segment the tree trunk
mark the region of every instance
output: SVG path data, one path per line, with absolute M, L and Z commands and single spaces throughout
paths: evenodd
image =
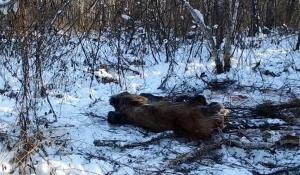
M 212 11 L 211 4 L 212 4 L 210 0 L 204 0 L 203 4 L 204 16 L 204 20 L 206 24 L 207 22 L 207 24 L 211 23 L 211 17 L 212 19 L 211 15 Z
M 259 11 L 258 4 L 258 0 L 253 0 L 251 1 L 252 9 L 252 27 L 249 33 L 250 36 L 255 36 L 258 32 L 259 34 L 260 20 Z
M 296 4 L 297 3 L 296 0 L 287 0 L 286 11 L 286 20 L 285 18 L 286 23 L 288 26 L 291 25 L 291 22 L 293 14 L 295 10 Z
M 267 4 L 266 15 L 265 24 L 264 24 L 267 29 L 263 31 L 265 32 L 263 33 L 269 33 L 272 28 L 273 28 L 274 24 L 274 16 L 275 4 L 275 0 L 268 0 Z
M 28 132 L 28 128 L 27 123 L 31 120 L 29 119 L 30 103 L 29 95 L 30 91 L 30 86 L 29 73 L 30 69 L 29 60 L 29 41 L 27 32 L 26 13 L 26 9 L 24 0 L 19 0 L 19 32 L 20 36 L 18 36 L 18 37 L 21 42 L 22 39 L 21 48 L 22 72 L 23 75 L 22 80 L 22 87 L 20 95 L 21 98 L 18 102 L 20 106 L 19 120 L 20 126 L 20 142 L 24 145 L 23 148 L 22 152 L 28 152 L 29 147 L 27 147 Z M 25 174 L 27 164 L 28 156 L 27 154 L 18 162 L 21 164 L 19 168 L 19 173 L 21 174 Z
M 214 58 L 215 60 L 217 74 L 220 74 L 224 72 L 224 68 L 223 63 L 221 57 L 221 45 L 224 39 L 224 35 L 226 27 L 223 25 L 225 25 L 225 21 L 226 19 L 224 17 L 225 13 L 227 10 L 225 6 L 224 5 L 224 1 L 215 0 L 215 2 L 214 11 L 216 15 L 215 17 L 215 21 L 217 25 L 216 32 L 216 43 L 215 48 L 217 53 Z M 226 1 L 228 0 L 224 0 Z
M 234 30 L 237 23 L 237 16 L 239 5 L 239 0 L 235 0 L 234 5 L 234 9 L 232 10 L 232 0 L 228 0 L 226 5 L 226 16 L 225 14 L 226 22 L 226 26 L 225 24 L 226 30 L 225 36 L 224 53 L 224 70 L 225 72 L 229 72 L 231 67 L 231 61 L 232 51 L 231 44 L 233 43 L 234 35 Z M 232 15 L 231 11 L 232 12 L 234 13 Z
M 24 0 L 20 0 L 19 3 L 20 23 L 19 21 L 20 29 L 20 34 L 19 39 L 23 38 L 22 46 L 21 47 L 22 67 L 23 78 L 22 87 L 23 87 L 22 92 L 23 90 L 21 108 L 24 111 L 21 111 L 22 115 L 20 115 L 26 118 L 29 117 L 28 110 L 29 112 L 29 101 L 28 97 L 29 89 L 29 54 L 28 49 L 29 45 L 28 42 L 28 38 L 26 28 L 26 21 L 25 16 L 26 11 L 25 9 Z M 23 118 L 20 120 L 22 121 L 21 136 L 26 135 L 27 128 L 26 124 L 26 120 L 25 118 L 23 122 Z
M 219 50 L 224 38 L 224 32 L 225 26 L 224 28 L 225 23 L 224 23 L 226 19 L 225 18 L 224 16 L 226 11 L 224 4 L 224 1 L 228 1 L 226 0 L 223 1 L 215 0 L 215 4 L 214 9 L 216 15 L 215 17 L 215 21 L 217 25 L 216 34 L 216 48 Z
M 300 31 L 298 31 L 298 38 L 295 50 L 299 50 L 300 44 Z
M 42 17 L 38 17 L 37 19 L 36 30 L 39 32 L 40 36 L 36 38 L 36 43 L 35 62 L 35 69 L 36 67 L 35 74 L 35 79 L 34 83 L 35 88 L 34 93 L 36 94 L 33 96 L 37 98 L 42 97 L 46 97 L 46 89 L 43 83 L 42 73 L 43 55 L 43 47 L 45 32 L 45 28 L 46 28 L 44 19 Z M 42 12 L 42 11 L 46 9 L 46 0 L 42 1 L 39 1 L 38 0 L 36 9 L 37 14 Z

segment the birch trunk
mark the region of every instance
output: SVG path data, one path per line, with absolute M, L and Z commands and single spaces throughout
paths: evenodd
M 231 67 L 231 60 L 232 52 L 231 43 L 233 42 L 234 36 L 234 31 L 237 21 L 237 14 L 239 6 L 239 0 L 235 0 L 235 6 L 234 4 L 233 14 L 231 14 L 232 10 L 231 8 L 232 0 L 228 0 L 227 4 L 226 7 L 227 5 L 226 11 L 227 9 L 227 16 L 226 14 L 227 21 L 225 38 L 224 51 L 224 72 L 229 72 Z
M 209 43 L 209 48 L 211 49 L 211 53 L 212 57 L 214 60 L 216 65 L 217 73 L 223 73 L 223 68 L 222 61 L 219 56 L 218 51 L 217 47 L 216 49 L 216 44 L 211 34 L 210 33 L 210 29 L 206 26 L 204 22 L 203 17 L 199 11 L 195 9 L 185 0 L 181 0 L 177 1 L 179 2 L 189 11 L 192 16 L 194 20 L 198 25 L 205 38 Z

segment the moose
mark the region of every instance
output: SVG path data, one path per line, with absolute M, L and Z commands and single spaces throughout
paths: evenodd
M 197 95 L 194 97 L 187 100 L 179 100 L 171 101 L 163 98 L 150 103 L 148 101 L 149 96 L 134 95 L 127 92 L 124 92 L 117 95 L 112 96 L 109 101 L 115 110 L 108 113 L 108 122 L 111 124 L 129 124 L 147 129 L 154 132 L 172 131 L 181 136 L 195 140 L 208 140 L 213 134 L 215 132 L 223 126 L 225 117 L 230 113 L 221 103 L 214 102 L 207 104 L 205 97 L 201 95 Z

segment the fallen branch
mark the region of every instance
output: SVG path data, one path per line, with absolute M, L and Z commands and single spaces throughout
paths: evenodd
M 246 150 L 253 149 L 260 149 L 271 150 L 272 152 L 271 148 L 273 148 L 274 144 L 263 142 L 241 142 L 241 141 L 225 139 L 225 140 L 222 141 L 223 144 L 227 146 L 237 147 L 243 149 L 248 149 Z
M 299 171 L 300 169 L 300 165 L 298 165 L 294 167 L 285 167 L 275 171 L 271 173 L 264 174 L 258 173 L 260 172 L 253 171 L 254 174 L 259 175 L 279 175 L 286 174 L 290 174 L 290 172 L 294 172 L 294 173 L 299 174 L 295 172 L 300 172 Z
M 102 160 L 109 163 L 113 165 L 117 165 L 116 167 L 124 166 L 127 167 L 131 168 L 137 172 L 144 174 L 173 174 L 172 172 L 168 172 L 168 170 L 164 169 L 159 170 L 161 169 L 153 170 L 155 169 L 148 170 L 144 168 L 136 167 L 132 166 L 132 165 L 121 162 L 107 157 L 108 156 L 102 155 L 102 153 L 101 152 L 97 154 L 87 153 L 84 152 L 79 154 L 85 156 L 87 160 L 95 159 L 100 160 Z M 105 174 L 110 174 L 115 173 L 112 171 L 110 171 Z M 157 168 L 156 166 L 155 168 Z
M 275 145 L 273 144 L 261 142 L 243 142 L 235 140 L 225 139 L 220 140 L 222 141 L 218 141 L 215 143 L 214 144 L 215 140 L 208 141 L 200 145 L 200 147 L 190 152 L 182 154 L 178 156 L 174 159 L 170 161 L 169 160 L 168 166 L 170 167 L 178 165 L 187 161 L 187 160 L 194 159 L 198 159 L 204 155 L 208 155 L 206 154 L 221 147 L 221 145 L 232 146 L 237 147 L 243 149 L 248 149 L 246 150 L 253 149 L 263 149 L 272 151 L 274 151 L 270 149 Z
M 263 117 L 279 116 L 281 110 L 295 108 L 300 108 L 300 101 L 294 101 L 296 102 L 287 103 L 277 104 L 265 103 L 257 105 L 255 109 L 253 110 L 253 114 L 256 115 L 265 116 Z
M 170 161 L 169 160 L 168 166 L 171 167 L 176 166 L 187 161 L 188 159 L 192 159 L 201 157 L 206 154 L 213 150 L 215 150 L 219 148 L 222 144 L 222 141 L 219 141 L 219 142 L 212 144 L 200 144 L 202 145 L 198 148 L 190 152 L 182 154 L 178 156 L 174 159 Z
M 98 147 L 102 147 L 104 146 L 118 148 L 125 148 L 127 149 L 136 147 L 141 146 L 146 146 L 157 142 L 164 139 L 175 138 L 176 136 L 172 133 L 164 133 L 156 137 L 150 139 L 150 140 L 143 142 L 138 142 L 132 143 L 121 145 L 119 140 L 94 140 L 94 145 Z
M 81 114 L 89 117 L 101 119 L 101 120 L 106 121 L 107 119 L 107 117 L 100 115 L 97 114 L 92 112 L 88 112 L 84 113 L 81 113 Z

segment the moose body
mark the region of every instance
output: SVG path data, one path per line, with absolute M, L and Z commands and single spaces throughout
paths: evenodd
M 112 124 L 130 124 L 148 129 L 154 132 L 160 132 L 172 130 L 177 134 L 188 138 L 205 140 L 210 138 L 214 132 L 223 126 L 224 122 L 224 117 L 228 115 L 228 110 L 223 107 L 220 103 L 212 103 L 208 105 L 204 105 L 203 98 L 201 98 L 201 104 L 192 102 L 176 102 L 164 101 L 164 100 L 148 104 L 148 99 L 142 96 L 134 95 L 124 92 L 110 98 L 110 103 L 116 110 L 108 112 L 108 122 Z

